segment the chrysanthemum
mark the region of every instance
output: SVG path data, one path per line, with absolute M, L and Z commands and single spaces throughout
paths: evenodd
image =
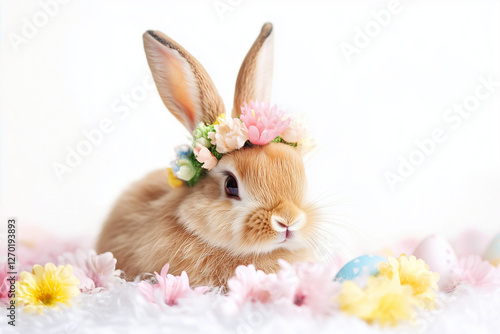
M 389 256 L 387 263 L 381 262 L 378 266 L 380 271 L 380 275 L 390 280 L 394 278 L 399 281 L 401 285 L 406 285 L 412 287 L 414 296 L 423 303 L 423 305 L 429 309 L 433 309 L 435 307 L 438 287 L 437 283 L 439 279 L 439 274 L 429 270 L 429 266 L 421 259 L 417 260 L 415 256 L 410 256 L 409 258 L 403 254 L 398 259 Z
M 285 116 L 284 111 L 278 110 L 276 105 L 271 107 L 270 103 L 251 102 L 248 104 L 244 103 L 241 109 L 241 115 L 240 117 L 248 130 L 248 134 L 250 142 L 256 145 L 264 145 L 269 143 L 282 133 L 290 124 L 290 118 Z
M 366 288 L 363 290 L 352 281 L 345 281 L 342 285 L 342 290 L 338 298 L 339 305 L 341 310 L 346 313 L 357 316 L 369 323 L 378 322 L 383 326 L 388 325 L 395 326 L 399 320 L 410 320 L 414 319 L 415 315 L 414 307 L 415 303 L 412 288 L 408 286 L 401 285 L 395 280 L 388 280 L 384 278 L 370 276 L 368 279 Z
M 60 303 L 70 305 L 72 298 L 79 295 L 80 291 L 78 287 L 79 281 L 73 274 L 73 270 L 71 265 L 63 265 L 56 267 L 53 263 L 48 263 L 43 267 L 39 265 L 34 265 L 32 269 L 32 273 L 24 272 L 20 273 L 20 279 L 16 284 L 16 292 L 17 290 L 16 302 L 24 306 L 25 311 L 30 312 L 36 312 L 40 313 L 46 308 L 60 308 Z

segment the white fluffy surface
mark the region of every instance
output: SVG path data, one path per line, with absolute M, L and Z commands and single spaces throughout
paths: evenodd
M 19 313 L 16 320 L 16 327 L 9 326 L 4 315 L 0 329 L 0 333 L 184 333 L 320 333 L 437 333 L 500 333 L 500 289 L 492 293 L 485 293 L 473 288 L 462 287 L 451 294 L 440 294 L 437 310 L 423 312 L 415 323 L 386 328 L 368 325 L 364 321 L 338 313 L 328 317 L 314 317 L 309 314 L 298 313 L 297 309 L 290 311 L 276 305 L 248 304 L 237 316 L 229 316 L 224 311 L 225 296 L 215 293 L 183 299 L 175 306 L 157 306 L 146 301 L 133 283 L 125 283 L 106 291 L 93 294 L 83 294 L 76 298 L 75 303 L 72 307 L 57 311 L 47 311 L 42 315 Z

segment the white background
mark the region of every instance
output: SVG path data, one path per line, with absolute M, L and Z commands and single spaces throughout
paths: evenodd
M 128 114 L 123 114 L 124 96 L 140 90 L 149 73 L 142 43 L 142 33 L 149 29 L 161 30 L 179 42 L 206 67 L 228 107 L 232 105 L 233 89 L 239 66 L 265 21 L 273 22 L 275 30 L 275 64 L 272 101 L 296 113 L 306 113 L 320 148 L 307 162 L 311 196 L 330 195 L 332 217 L 359 230 L 351 243 L 376 248 L 401 236 L 423 236 L 435 232 L 451 239 L 470 226 L 491 234 L 500 231 L 500 87 L 454 130 L 442 119 L 447 109 L 473 95 L 481 76 L 500 81 L 499 50 L 499 1 L 402 1 L 389 23 L 348 61 L 340 49 L 342 43 L 354 44 L 357 30 L 373 24 L 372 12 L 388 8 L 388 1 L 138 1 L 71 1 L 51 7 L 52 16 L 44 14 L 41 4 L 53 1 L 1 1 L 0 107 L 1 111 L 1 180 L 0 209 L 2 222 L 9 216 L 19 217 L 21 236 L 35 231 L 27 226 L 38 226 L 61 236 L 96 235 L 117 196 L 132 182 L 151 170 L 166 167 L 173 156 L 173 146 L 184 143 L 187 133 L 166 109 L 155 90 L 149 90 L 142 101 L 136 101 Z M 414 172 L 392 191 L 384 176 L 388 172 L 397 172 L 400 155 L 407 158 L 417 149 L 415 141 L 429 138 L 435 128 L 442 128 L 447 136 Z M 103 118 L 113 122 L 113 131 L 75 168 L 59 180 L 52 167 L 55 161 L 65 163 L 68 147 L 75 149 L 85 138 L 82 132 L 98 128 Z M 40 26 L 26 38 L 22 33 L 30 23 Z M 16 48 L 13 35 L 25 38 Z M 225 13 L 214 5 L 226 6 Z

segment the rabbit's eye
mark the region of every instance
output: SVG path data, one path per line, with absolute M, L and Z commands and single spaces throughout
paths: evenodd
M 241 199 L 239 197 L 238 185 L 237 181 L 233 175 L 228 175 L 225 181 L 225 191 L 227 196 L 231 198 L 237 199 Z

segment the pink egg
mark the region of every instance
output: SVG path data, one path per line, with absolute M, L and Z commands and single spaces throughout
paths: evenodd
M 438 272 L 440 276 L 438 283 L 439 289 L 448 292 L 452 291 L 456 285 L 457 271 L 458 271 L 457 264 L 458 262 L 456 254 L 449 243 L 442 237 L 431 235 L 422 241 L 417 247 L 413 255 L 419 259 L 423 259 L 425 263 L 429 265 L 430 270 L 434 272 Z

